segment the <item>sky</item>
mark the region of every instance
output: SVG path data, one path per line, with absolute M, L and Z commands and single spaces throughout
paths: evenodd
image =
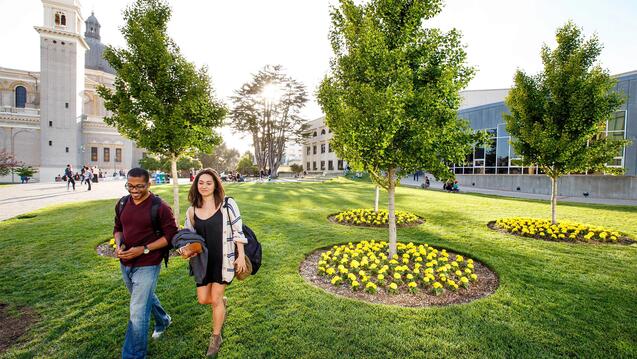
M 229 104 L 229 96 L 244 83 L 250 81 L 252 75 L 267 64 L 281 64 L 288 74 L 306 85 L 310 99 L 300 114 L 309 120 L 319 118 L 323 114 L 315 99 L 315 92 L 321 80 L 329 70 L 329 63 L 332 53 L 328 39 L 330 6 L 338 3 L 334 0 L 168 0 L 173 11 L 168 30 L 186 58 L 199 66 L 207 65 L 217 97 Z M 604 46 L 599 61 L 612 75 L 637 70 L 637 48 L 634 37 L 637 32 L 637 0 L 446 0 L 444 9 L 438 16 L 425 22 L 425 26 L 438 27 L 446 31 L 454 27 L 461 31 L 468 56 L 468 63 L 478 69 L 467 89 L 510 88 L 515 70 L 520 69 L 530 74 L 541 71 L 540 50 L 543 44 L 555 47 L 555 30 L 570 19 L 583 29 L 586 36 L 596 33 Z M 0 51 L 0 67 L 39 71 L 39 35 L 32 27 L 43 23 L 42 3 L 38 0 L 0 0 L 2 47 Z M 125 45 L 119 29 L 123 24 L 122 11 L 133 0 L 81 0 L 83 17 L 87 18 L 93 10 L 101 26 L 101 42 L 118 47 Z M 249 148 L 249 141 L 225 128 L 222 133 L 227 144 L 243 152 Z

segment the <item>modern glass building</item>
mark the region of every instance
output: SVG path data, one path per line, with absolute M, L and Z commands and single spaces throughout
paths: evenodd
M 523 167 L 519 158 L 510 145 L 511 137 L 506 131 L 503 115 L 509 112 L 503 100 L 507 90 L 492 90 L 498 92 L 493 96 L 485 96 L 485 92 L 477 91 L 466 91 L 462 93 L 466 103 L 470 104 L 460 108 L 459 116 L 469 121 L 472 128 L 476 130 L 486 130 L 491 136 L 490 141 L 483 146 L 475 147 L 473 153 L 467 157 L 466 163 L 454 166 L 453 169 L 456 175 L 471 174 L 500 175 L 541 174 L 537 167 Z M 626 96 L 626 101 L 622 106 L 606 124 L 604 135 L 616 139 L 632 139 L 632 144 L 618 152 L 609 166 L 624 168 L 625 175 L 637 176 L 637 71 L 614 76 L 618 81 L 615 90 Z M 496 99 L 499 94 L 500 100 L 489 103 L 483 103 Z

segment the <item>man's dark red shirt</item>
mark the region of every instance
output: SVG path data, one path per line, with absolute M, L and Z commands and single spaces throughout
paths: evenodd
M 120 214 L 119 219 L 115 215 L 115 221 L 113 233 L 118 232 L 123 232 L 123 242 L 127 249 L 132 247 L 148 245 L 158 239 L 154 232 L 151 217 L 152 198 L 154 195 L 152 193 L 142 202 L 136 205 L 131 197 L 126 203 Z M 177 229 L 172 209 L 165 202 L 161 201 L 158 213 L 160 227 L 169 244 Z M 161 249 L 152 251 L 147 254 L 143 254 L 131 260 L 120 260 L 125 266 L 134 267 L 147 266 L 160 264 L 163 258 L 165 252 L 170 247 L 166 247 Z

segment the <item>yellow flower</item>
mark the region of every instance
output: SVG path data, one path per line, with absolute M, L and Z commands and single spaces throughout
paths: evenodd
M 392 282 L 389 286 L 391 289 L 396 290 L 398 288 L 397 284 Z
M 396 279 L 401 279 L 401 275 L 398 273 L 394 273 L 393 277 Z
M 408 287 L 413 288 L 417 287 L 417 283 L 412 281 L 413 282 L 409 282 L 408 285 Z
M 385 278 L 383 274 L 378 274 L 377 279 L 380 281 L 384 280 L 384 278 Z

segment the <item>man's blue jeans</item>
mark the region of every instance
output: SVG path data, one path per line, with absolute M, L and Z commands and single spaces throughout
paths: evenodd
M 159 274 L 161 265 L 134 267 L 127 267 L 120 264 L 123 280 L 131 296 L 130 305 L 130 316 L 126 333 L 124 344 L 122 351 L 122 358 L 129 359 L 145 358 L 147 352 L 148 332 L 151 312 L 155 320 L 155 330 L 159 331 L 163 331 L 169 323 L 169 316 L 161 306 L 160 302 L 154 292 Z

